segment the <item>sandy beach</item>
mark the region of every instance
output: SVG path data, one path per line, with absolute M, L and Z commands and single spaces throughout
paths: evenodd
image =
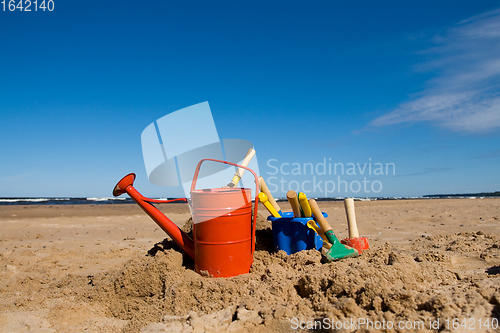
M 0 332 L 139 332 L 240 331 L 257 332 L 294 331 L 294 323 L 303 323 L 302 327 L 315 320 L 327 318 L 333 322 L 364 318 L 396 325 L 400 322 L 425 322 L 425 327 L 373 329 L 368 331 L 407 332 L 413 331 L 426 332 L 437 331 L 430 326 L 439 319 L 439 331 L 454 331 L 453 319 L 483 332 L 497 331 L 490 325 L 500 318 L 500 198 L 470 199 L 398 200 L 355 202 L 360 234 L 368 238 L 371 248 L 358 257 L 326 264 L 319 251 L 311 250 L 289 256 L 273 251 L 271 225 L 265 218 L 267 212 L 261 205 L 257 227 L 257 246 L 251 273 L 228 279 L 203 277 L 193 271 L 193 263 L 170 241 L 168 236 L 135 204 L 107 205 L 0 206 Z M 319 202 L 319 207 L 329 215 L 328 220 L 340 239 L 348 236 L 343 202 Z M 159 208 L 178 225 L 187 229 L 190 213 L 187 204 L 160 204 Z M 357 331 L 367 331 L 365 325 Z M 490 326 L 484 326 L 487 318 Z

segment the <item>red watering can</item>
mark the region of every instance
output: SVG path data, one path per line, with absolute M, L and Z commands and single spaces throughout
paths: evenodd
M 259 183 L 256 173 L 248 167 L 230 162 L 213 159 L 203 159 L 197 164 L 191 187 L 191 200 L 193 220 L 193 240 L 181 230 L 167 217 L 152 204 L 176 201 L 183 201 L 187 203 L 187 199 L 161 200 L 152 199 L 142 196 L 133 186 L 136 175 L 131 173 L 121 179 L 114 188 L 113 195 L 117 196 L 126 193 L 194 260 L 196 273 L 217 277 L 229 277 L 248 273 L 253 262 L 253 253 L 255 249 L 255 229 L 258 203 Z M 252 201 L 250 188 L 221 188 L 195 189 L 201 165 L 204 161 L 212 161 L 232 165 L 250 171 L 255 178 L 256 188 L 253 219 L 252 218 Z

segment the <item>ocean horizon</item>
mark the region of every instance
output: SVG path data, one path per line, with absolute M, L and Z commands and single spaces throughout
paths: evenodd
M 133 199 L 128 197 L 0 197 L 0 206 L 7 205 L 76 205 L 129 204 L 135 203 Z M 397 200 L 419 200 L 442 199 L 481 199 L 500 196 L 488 196 L 466 195 L 459 195 L 452 194 L 448 195 L 432 195 L 416 196 L 372 197 L 353 197 L 357 201 Z M 343 201 L 346 197 L 335 197 L 321 198 L 313 198 L 318 201 Z M 287 201 L 286 197 L 276 197 L 276 201 Z M 176 198 L 163 198 L 152 198 L 159 200 L 167 200 L 178 199 Z

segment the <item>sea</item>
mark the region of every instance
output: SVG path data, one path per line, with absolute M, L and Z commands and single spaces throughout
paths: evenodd
M 76 205 L 109 204 L 125 204 L 134 203 L 133 199 L 125 197 L 116 197 L 118 198 L 110 197 L 64 197 L 60 198 L 50 197 L 34 197 L 30 198 L 28 197 L 24 198 L 20 197 L 11 197 L 7 198 L 0 198 L 0 205 Z
M 53 197 L 4 197 L 0 199 L 0 206 L 5 205 L 81 205 L 124 204 L 130 204 L 134 203 L 133 199 L 126 197 L 63 197 L 59 198 Z M 454 198 L 477 199 L 484 199 L 485 196 L 469 196 L 445 195 L 439 195 L 435 196 L 427 195 L 420 197 L 365 197 L 354 198 L 354 200 L 359 201 L 395 200 L 413 200 L 420 199 L 424 200 L 433 199 L 450 199 Z M 344 197 L 334 197 L 332 198 L 314 198 L 318 201 L 343 201 Z M 166 200 L 171 200 L 176 198 L 155 198 L 153 199 Z M 286 198 L 276 198 L 277 201 L 286 201 Z M 487 197 L 500 197 L 498 196 L 486 196 Z

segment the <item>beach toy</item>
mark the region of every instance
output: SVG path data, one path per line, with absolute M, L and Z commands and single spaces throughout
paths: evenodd
M 267 219 L 272 222 L 273 239 L 276 251 L 283 250 L 289 255 L 304 250 L 314 249 L 319 250 L 323 247 L 323 239 L 307 226 L 308 221 L 312 220 L 312 217 L 306 218 L 296 218 L 292 212 L 282 212 L 281 217 L 268 216 Z
M 314 199 L 310 199 L 309 202 L 313 214 L 316 221 L 317 221 L 324 232 L 329 242 L 332 246 L 325 255 L 328 261 L 338 260 L 339 259 L 351 257 L 357 257 L 359 254 L 357 250 L 351 247 L 342 244 L 337 238 L 328 222 L 323 215 Z
M 292 190 L 289 190 L 286 195 L 289 202 L 292 208 L 293 214 L 295 218 L 299 218 L 301 217 L 300 206 L 297 196 L 296 192 Z
M 341 240 L 341 243 L 356 249 L 361 254 L 365 250 L 369 249 L 369 245 L 367 237 L 359 237 L 355 214 L 354 202 L 354 198 L 346 198 L 344 202 L 348 224 L 348 232 L 349 238 Z
M 132 173 L 126 176 L 120 180 L 113 190 L 113 195 L 117 196 L 126 193 L 188 254 L 194 261 L 195 271 L 205 276 L 228 277 L 248 273 L 253 262 L 253 253 L 255 249 L 255 228 L 257 215 L 259 186 L 257 176 L 254 171 L 245 166 L 225 161 L 210 159 L 202 159 L 197 165 L 191 186 L 191 206 L 193 221 L 193 240 L 181 230 L 167 217 L 152 204 L 171 201 L 156 200 L 144 197 L 132 186 L 136 176 Z M 212 161 L 231 165 L 243 168 L 253 174 L 256 184 L 256 194 L 253 213 L 252 210 L 251 188 L 221 188 L 195 189 L 201 165 L 206 161 Z
M 265 207 L 273 217 L 281 217 L 281 215 L 277 212 L 269 201 L 268 198 L 265 193 L 261 192 L 259 194 L 259 201 L 263 203 Z
M 277 212 L 281 215 L 281 209 L 280 207 L 275 200 L 269 190 L 263 178 L 261 177 L 259 177 L 259 186 L 261 191 L 267 196 L 268 200 Z
M 239 168 L 238 168 L 233 178 L 230 183 L 229 183 L 224 187 L 232 188 L 236 186 L 239 182 L 245 170 L 245 169 L 241 167 Z M 241 166 L 248 166 L 248 165 L 255 154 L 257 152 L 252 148 L 250 148 L 247 153 L 244 159 L 241 163 Z
M 331 245 L 329 244 L 327 239 L 324 233 L 320 227 L 318 226 L 314 220 L 309 220 L 307 223 L 307 227 L 308 227 L 316 232 L 323 240 L 324 244 L 323 246 L 327 248 L 327 249 L 331 248 Z
M 302 213 L 304 217 L 310 217 L 312 216 L 312 212 L 310 206 L 308 202 L 307 195 L 302 192 L 301 191 L 298 195 L 298 199 L 300 204 L 301 210 Z

